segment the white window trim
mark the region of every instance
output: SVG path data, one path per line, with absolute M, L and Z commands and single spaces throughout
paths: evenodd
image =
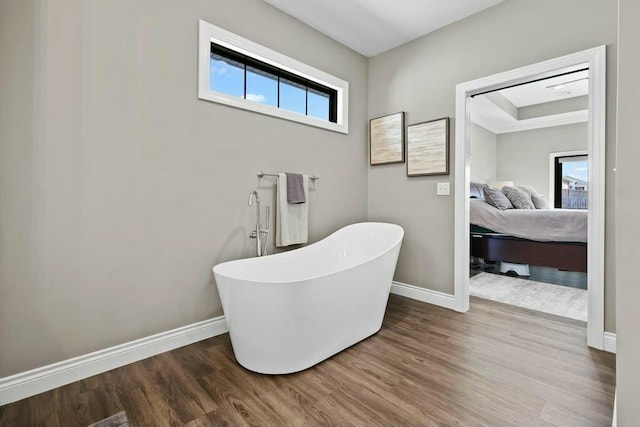
M 554 208 L 555 202 L 555 159 L 558 157 L 585 155 L 589 154 L 588 150 L 575 150 L 571 151 L 559 152 L 554 152 L 550 153 L 549 170 L 549 204 L 550 208 Z
M 349 84 L 345 81 L 287 56 L 218 27 L 204 21 L 199 20 L 199 56 L 198 79 L 198 98 L 202 99 L 293 121 L 342 133 L 348 134 L 348 114 Z M 210 42 L 218 44 L 325 86 L 337 91 L 337 122 L 335 123 L 304 115 L 272 106 L 251 101 L 211 90 L 210 85 Z

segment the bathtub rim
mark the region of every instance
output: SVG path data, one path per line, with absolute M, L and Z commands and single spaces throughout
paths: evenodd
M 306 246 L 292 250 L 264 256 L 260 257 L 254 257 L 242 258 L 219 263 L 212 268 L 214 275 L 219 275 L 227 279 L 238 280 L 250 283 L 258 283 L 268 285 L 283 285 L 301 283 L 329 276 L 352 269 L 359 266 L 373 261 L 383 256 L 395 248 L 402 243 L 404 236 L 404 229 L 399 225 L 393 223 L 379 222 L 360 222 L 344 226 L 322 239 L 316 242 Z M 325 241 L 341 231 L 351 227 L 355 227 L 366 224 L 371 224 L 389 226 L 400 230 L 398 238 L 389 247 L 382 251 L 373 255 L 362 262 L 321 274 L 305 277 L 298 280 L 277 281 L 271 280 L 251 280 L 233 275 L 224 274 L 215 270 L 220 266 L 232 263 L 237 263 L 246 262 L 250 260 L 264 259 L 272 257 L 287 256 L 292 253 L 298 251 L 304 251 Z

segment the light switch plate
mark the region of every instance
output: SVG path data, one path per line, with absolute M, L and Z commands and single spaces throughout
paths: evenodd
M 450 183 L 448 182 L 438 182 L 437 185 L 437 195 L 450 195 Z

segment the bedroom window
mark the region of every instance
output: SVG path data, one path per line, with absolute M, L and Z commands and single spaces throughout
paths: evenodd
M 566 209 L 588 209 L 588 195 L 589 187 L 588 178 L 589 174 L 588 171 L 589 163 L 587 155 L 568 155 L 566 156 L 556 156 L 554 163 L 554 207 Z
M 272 50 L 200 20 L 199 73 L 199 98 L 235 107 L 348 134 L 348 83 L 342 80 Z

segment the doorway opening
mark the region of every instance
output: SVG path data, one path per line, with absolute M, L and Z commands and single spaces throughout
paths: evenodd
M 455 238 L 455 291 L 456 309 L 463 312 L 469 309 L 470 281 L 470 268 L 469 261 L 473 243 L 470 220 L 471 190 L 470 155 L 472 102 L 474 97 L 510 87 L 520 86 L 527 83 L 549 79 L 562 73 L 566 74 L 588 69 L 588 112 L 575 112 L 566 114 L 559 118 L 567 123 L 576 123 L 577 115 L 587 116 L 587 158 L 579 161 L 587 161 L 587 184 L 576 181 L 566 183 L 567 190 L 586 191 L 587 219 L 586 223 L 588 240 L 588 245 L 566 245 L 571 240 L 517 238 L 510 240 L 496 236 L 482 242 L 492 250 L 493 257 L 506 259 L 515 264 L 526 264 L 547 266 L 560 270 L 585 271 L 587 278 L 588 331 L 587 344 L 602 350 L 604 343 L 604 183 L 605 63 L 605 46 L 596 48 L 457 85 L 456 114 L 456 144 L 455 159 L 456 163 Z M 495 176 L 494 186 L 512 187 L 513 176 Z M 565 167 L 578 166 L 569 164 L 571 159 L 560 159 L 559 166 L 554 165 L 554 179 L 558 168 L 562 176 Z M 553 208 L 557 202 L 562 203 L 562 181 L 558 198 L 553 181 L 554 194 L 548 196 L 549 202 L 553 197 Z M 546 192 L 552 184 L 537 186 Z M 537 119 L 540 123 L 546 119 Z

